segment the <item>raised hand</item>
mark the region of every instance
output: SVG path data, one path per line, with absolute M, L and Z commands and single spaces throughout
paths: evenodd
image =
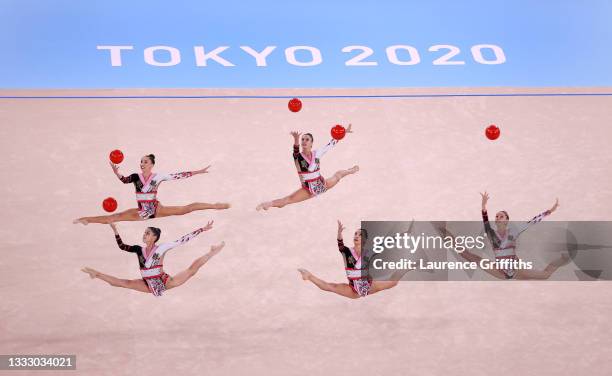
M 111 162 L 109 162 L 110 165 L 114 173 L 118 176 L 119 176 L 119 166 L 115 164 L 114 164 Z
M 300 133 L 296 131 L 293 131 L 289 133 L 293 136 L 295 144 L 299 144 L 299 140 L 301 133 Z
M 208 173 L 208 169 L 212 166 L 210 165 L 206 166 L 205 168 L 195 171 L 196 174 Z
M 352 130 L 352 124 L 349 124 L 347 128 L 346 129 L 346 133 L 353 133 Z
M 338 239 L 342 239 L 342 233 L 345 228 L 342 223 L 341 223 L 340 220 L 337 221 L 338 225 Z
M 213 228 L 213 225 L 214 221 L 209 221 L 206 226 L 205 225 L 202 229 L 203 231 L 207 231 Z
M 559 207 L 559 202 L 558 198 L 557 198 L 554 205 L 553 206 L 549 211 L 552 213 L 553 212 Z
M 483 211 L 486 210 L 486 206 L 489 199 L 489 196 L 487 192 L 485 191 L 484 193 L 480 193 L 482 198 L 482 209 Z

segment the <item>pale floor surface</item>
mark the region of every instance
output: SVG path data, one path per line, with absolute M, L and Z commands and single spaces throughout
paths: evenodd
M 347 238 L 362 220 L 479 220 L 480 190 L 491 192 L 490 210 L 507 210 L 513 219 L 527 219 L 560 199 L 561 207 L 553 216 L 556 220 L 610 220 L 612 179 L 610 171 L 611 97 L 471 97 L 463 98 L 361 99 L 304 99 L 304 109 L 296 115 L 286 109 L 286 99 L 0 100 L 0 142 L 5 156 L 0 160 L 3 224 L 0 229 L 0 297 L 0 354 L 78 354 L 78 371 L 65 374 L 104 375 L 138 375 L 154 373 L 225 375 L 346 375 L 363 374 L 484 375 L 609 375 L 610 368 L 612 290 L 609 283 L 542 282 L 403 282 L 395 289 L 355 301 L 324 293 L 299 278 L 296 268 L 303 266 L 327 281 L 346 281 L 335 242 L 337 218 L 345 221 Z M 137 259 L 117 248 L 110 228 L 104 225 L 74 226 L 70 221 L 77 216 L 104 214 L 99 205 L 106 196 L 118 198 L 120 211 L 134 206 L 133 188 L 117 181 L 108 165 L 108 152 L 117 147 L 127 155 L 120 169 L 125 174 L 136 171 L 141 155 L 155 153 L 159 173 L 192 170 L 212 163 L 211 174 L 161 184 L 159 198 L 166 206 L 198 201 L 230 201 L 234 208 L 224 212 L 200 212 L 181 217 L 118 224 L 124 242 L 137 245 L 147 224 L 162 228 L 162 241 L 173 240 L 214 218 L 216 228 L 167 255 L 165 271 L 174 274 L 223 239 L 228 246 L 188 283 L 159 299 L 147 294 L 113 288 L 78 271 L 85 265 L 123 278 L 139 278 Z M 291 129 L 314 133 L 316 147 L 327 143 L 332 125 L 352 122 L 355 131 L 321 160 L 324 176 L 359 163 L 361 170 L 318 199 L 263 214 L 253 210 L 260 201 L 287 195 L 299 187 L 291 157 Z M 387 92 L 525 92 L 518 89 L 301 91 L 311 94 L 351 94 Z M 70 91 L 61 94 L 168 94 L 172 91 Z M 487 124 L 497 123 L 503 134 L 493 143 L 482 135 Z M 173 91 L 180 94 L 231 94 L 237 91 Z M 240 91 L 240 94 L 276 94 L 282 91 Z M 4 92 L 4 94 L 45 94 L 50 92 Z

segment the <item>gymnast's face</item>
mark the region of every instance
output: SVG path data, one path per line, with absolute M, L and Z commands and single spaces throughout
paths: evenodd
M 497 225 L 507 225 L 509 219 L 505 212 L 501 211 L 496 213 L 495 221 Z
M 143 243 L 148 244 L 154 243 L 157 241 L 157 237 L 156 236 L 150 228 L 147 228 L 144 233 L 143 236 Z
M 301 136 L 301 145 L 302 149 L 306 149 L 308 150 L 312 148 L 313 140 L 311 136 L 307 134 Z
M 150 158 L 146 156 L 145 156 L 141 158 L 140 165 L 141 171 L 146 172 L 148 172 L 152 170 L 153 164 Z
M 354 236 L 354 244 L 357 245 L 361 245 L 362 237 L 362 231 L 359 229 L 355 231 Z

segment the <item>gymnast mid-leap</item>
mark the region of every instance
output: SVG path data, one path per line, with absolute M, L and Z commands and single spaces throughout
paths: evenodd
M 481 213 L 485 231 L 491 243 L 496 261 L 501 262 L 505 260 L 513 261 L 518 259 L 516 252 L 518 238 L 525 230 L 538 223 L 551 214 L 559 207 L 558 198 L 552 207 L 537 215 L 530 220 L 526 222 L 521 223 L 516 226 L 509 226 L 509 214 L 505 211 L 500 211 L 495 214 L 495 229 L 491 224 L 488 217 L 487 204 L 489 196 L 486 190 L 481 196 Z M 548 264 L 544 270 L 536 270 L 516 269 L 507 261 L 508 267 L 492 268 L 484 270 L 489 274 L 498 279 L 537 280 L 544 280 L 549 279 L 554 272 L 569 261 L 569 255 L 563 254 L 557 259 Z M 480 263 L 483 257 L 473 253 L 469 250 L 465 250 L 458 255 L 470 262 Z M 438 228 L 438 230 L 443 236 L 449 236 L 456 237 L 444 227 Z
M 216 209 L 226 209 L 231 206 L 226 203 L 217 203 L 213 204 L 196 202 L 183 206 L 163 206 L 157 199 L 157 193 L 159 185 L 164 181 L 184 179 L 199 174 L 208 173 L 209 166 L 196 171 L 167 174 L 152 173 L 152 169 L 155 164 L 155 157 L 152 153 L 141 158 L 140 167 L 142 173 L 134 173 L 126 177 L 119 173 L 119 167 L 111 162 L 110 165 L 118 179 L 125 184 L 134 184 L 138 208 L 129 209 L 119 213 L 109 215 L 77 218 L 72 222 L 76 224 L 80 223 L 84 225 L 91 223 L 95 223 L 108 224 L 121 221 L 136 221 L 168 216 L 183 215 L 197 210 Z
M 213 223 L 211 220 L 207 225 L 188 234 L 173 242 L 156 244 L 160 237 L 161 229 L 153 227 L 148 227 L 143 234 L 143 246 L 124 244 L 114 224 L 110 224 L 115 234 L 116 241 L 120 249 L 137 255 L 142 278 L 130 280 L 117 278 L 97 271 L 91 268 L 86 267 L 81 270 L 89 275 L 93 279 L 100 279 L 115 287 L 121 287 L 147 293 L 151 293 L 156 296 L 161 296 L 164 291 L 180 286 L 196 274 L 203 265 L 223 248 L 226 243 L 222 242 L 218 245 L 212 246 L 209 252 L 193 261 L 190 267 L 174 276 L 169 276 L 163 269 L 163 262 L 166 252 L 189 241 L 199 234 L 212 228 Z
M 301 134 L 295 131 L 290 133 L 294 137 L 293 152 L 293 158 L 301 183 L 301 188 L 300 188 L 288 196 L 259 204 L 256 209 L 259 210 L 267 210 L 271 207 L 281 208 L 287 205 L 297 203 L 321 194 L 335 186 L 345 176 L 353 174 L 359 171 L 359 167 L 356 165 L 349 169 L 337 171 L 334 175 L 327 179 L 324 179 L 320 172 L 320 158 L 339 142 L 334 138 L 324 147 L 316 150 L 312 150 L 313 142 L 313 135 L 310 133 Z M 352 133 L 352 127 L 350 123 L 346 130 L 346 133 Z M 301 142 L 302 151 L 300 153 L 300 140 Z
M 345 228 L 339 220 L 337 237 L 338 247 L 343 257 L 348 283 L 331 283 L 320 279 L 305 269 L 297 269 L 301 274 L 303 280 L 309 281 L 316 285 L 321 290 L 335 293 L 348 298 L 355 299 L 376 293 L 396 286 L 398 282 L 409 269 L 404 270 L 400 270 L 393 274 L 389 281 L 373 280 L 368 274 L 368 265 L 369 261 L 364 256 L 362 246 L 368 235 L 366 229 L 357 229 L 354 234 L 353 240 L 354 248 L 344 246 L 342 233 Z

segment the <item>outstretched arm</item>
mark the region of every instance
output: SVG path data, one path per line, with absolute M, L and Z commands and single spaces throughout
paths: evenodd
M 208 169 L 212 166 L 210 165 L 207 166 L 199 170 L 194 171 L 193 170 L 192 175 L 196 175 L 201 174 L 208 173 Z
M 350 255 L 350 251 L 349 248 L 344 245 L 342 233 L 345 228 L 342 223 L 338 220 L 338 226 L 337 239 L 338 247 L 340 252 L 346 255 Z
M 490 225 L 488 218 L 487 210 L 486 206 L 489 199 L 489 194 L 485 191 L 484 193 L 480 193 L 482 198 L 481 202 L 482 216 L 485 229 L 488 235 L 491 236 L 490 232 L 491 233 L 494 233 Z
M 485 231 L 490 240 L 492 244 L 493 248 L 498 248 L 500 244 L 500 240 L 491 226 L 488 217 L 486 206 L 489 199 L 489 194 L 485 190 L 485 192 L 480 194 L 482 199 L 481 204 L 482 211 L 481 213 Z
M 176 180 L 184 179 L 187 178 L 200 174 L 208 173 L 208 169 L 211 167 L 210 165 L 198 170 L 174 173 L 164 175 L 160 177 L 159 181 Z
M 341 223 L 339 219 L 337 222 L 338 226 L 337 231 L 337 239 L 339 242 L 343 241 L 343 238 L 342 233 L 345 228 L 342 223 Z
M 125 184 L 134 183 L 132 182 L 137 181 L 134 179 L 138 179 L 138 174 L 132 174 L 126 177 L 119 173 L 119 165 L 109 162 L 110 165 L 114 173 L 120 181 L 121 181 Z
M 111 227 L 115 235 L 115 238 L 119 248 L 123 250 L 129 252 L 134 253 L 138 250 L 136 248 L 140 246 L 132 246 L 124 244 L 119 234 L 116 226 L 114 223 L 110 223 L 110 227 Z
M 555 204 L 549 209 L 537 215 L 527 222 L 521 225 L 517 230 L 517 236 L 519 235 L 526 230 L 531 226 L 542 221 L 545 217 L 553 213 L 558 208 L 559 204 L 558 199 L 556 199 Z
M 325 146 L 321 148 L 316 150 L 315 153 L 316 158 L 320 158 L 324 155 L 336 145 L 339 141 L 335 139 L 331 139 Z
M 486 206 L 489 199 L 489 196 L 487 192 L 485 191 L 484 193 L 480 193 L 482 198 L 481 203 L 482 211 L 485 212 L 487 211 Z
M 344 245 L 343 240 L 342 232 L 345 228 L 339 220 L 338 221 L 338 229 L 337 240 L 339 252 L 340 252 L 343 258 L 344 266 L 348 265 L 348 261 L 349 259 L 352 255 L 350 249 Z
M 317 159 L 318 158 L 320 158 L 335 146 L 339 141 L 340 140 L 333 139 L 328 142 L 328 144 L 321 148 L 315 151 Z M 350 125 L 346 128 L 346 133 L 353 133 L 352 130 L 352 124 L 348 124 Z
M 183 236 L 179 239 L 172 242 L 160 244 L 157 251 L 161 256 L 166 252 L 176 247 L 186 243 L 200 234 L 205 231 L 212 229 L 214 221 L 209 221 L 206 226 L 202 227 L 191 232 Z
M 111 162 L 109 162 L 110 165 L 112 169 L 114 174 L 120 179 L 122 178 L 122 176 L 119 172 L 119 167 L 118 165 Z
M 299 139 L 301 134 L 300 133 L 296 131 L 292 131 L 290 134 L 292 135 L 294 140 L 293 147 L 293 159 L 296 160 L 297 160 L 298 157 L 300 152 L 299 145 Z
M 196 237 L 198 235 L 205 231 L 212 229 L 214 222 L 215 221 L 209 221 L 206 225 L 206 226 L 199 228 L 183 236 L 179 239 L 173 242 L 172 243 L 176 246 L 181 245 Z

